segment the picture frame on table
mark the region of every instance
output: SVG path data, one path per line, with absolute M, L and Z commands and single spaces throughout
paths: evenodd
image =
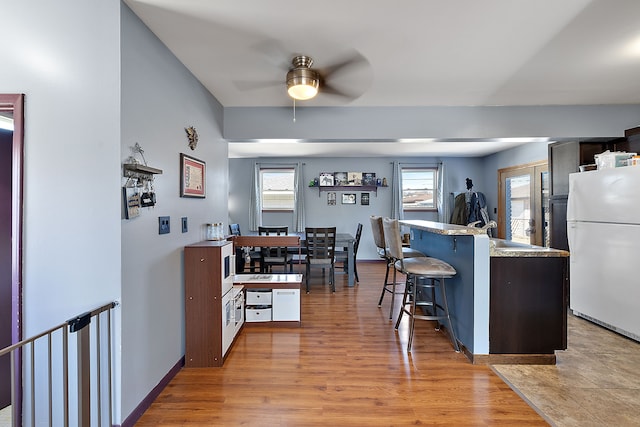
M 356 204 L 356 194 L 354 193 L 343 193 L 342 196 L 342 204 Z
M 201 198 L 206 198 L 206 163 L 203 161 L 187 155 L 181 152 L 180 157 L 180 197 Z

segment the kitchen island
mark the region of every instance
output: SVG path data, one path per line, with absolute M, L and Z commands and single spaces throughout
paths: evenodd
M 456 336 L 465 355 L 474 363 L 522 363 L 555 364 L 555 350 L 566 350 L 566 329 L 568 274 L 567 262 L 568 252 L 554 249 L 490 238 L 484 229 L 420 220 L 401 220 L 401 225 L 410 229 L 411 246 L 429 256 L 440 259 L 452 265 L 457 271 L 456 277 L 447 280 L 447 296 Z

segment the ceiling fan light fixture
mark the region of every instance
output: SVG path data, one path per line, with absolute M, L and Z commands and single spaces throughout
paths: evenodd
M 288 95 L 296 100 L 307 100 L 316 96 L 318 92 L 320 78 L 317 72 L 309 67 L 313 62 L 311 58 L 304 56 L 298 56 L 292 61 L 294 66 L 287 74 L 286 82 Z

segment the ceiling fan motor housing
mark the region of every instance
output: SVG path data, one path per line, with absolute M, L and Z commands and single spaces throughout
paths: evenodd
M 320 80 L 319 74 L 314 70 L 310 68 L 313 62 L 312 58 L 300 55 L 293 58 L 292 62 L 293 68 L 287 74 L 286 80 L 288 93 L 293 98 L 299 100 L 305 100 L 313 98 L 317 94 Z

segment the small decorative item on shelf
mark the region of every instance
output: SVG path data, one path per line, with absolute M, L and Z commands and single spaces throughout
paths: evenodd
M 334 175 L 334 184 L 332 185 L 339 186 L 346 186 L 348 185 L 347 174 L 346 172 L 335 172 Z
M 365 186 L 372 186 L 376 185 L 376 173 L 364 172 L 362 174 L 362 185 Z
M 312 179 L 314 180 L 310 180 L 309 185 L 309 187 L 314 187 L 318 185 L 318 179 L 316 178 Z
M 378 179 L 377 177 L 376 184 L 378 187 L 382 186 L 382 181 L 379 177 Z
M 319 185 L 322 186 L 333 186 L 334 184 L 334 176 L 332 172 L 321 172 L 319 178 Z
M 383 187 L 387 187 L 388 186 L 387 184 L 387 180 L 385 176 L 382 181 L 382 185 Z
M 348 185 L 351 186 L 361 186 L 362 184 L 362 172 L 348 172 Z

